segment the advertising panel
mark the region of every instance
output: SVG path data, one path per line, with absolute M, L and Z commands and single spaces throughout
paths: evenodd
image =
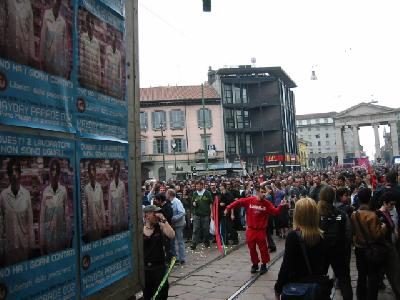
M 0 2 L 0 124 L 21 126 L 69 132 L 74 132 L 71 115 L 68 108 L 74 97 L 74 86 L 71 80 L 72 64 L 72 41 L 73 13 L 72 0 L 42 0 L 38 1 L 26 0 L 5 0 Z
M 75 151 L 74 142 L 70 140 L 24 135 L 18 135 L 13 133 L 1 132 L 0 137 L 0 299 L 76 299 L 77 267 L 76 240 L 74 233 L 75 215 L 74 210 L 75 162 L 74 155 Z
M 81 294 L 85 297 L 98 291 L 132 272 L 131 241 L 131 233 L 129 223 L 128 178 L 128 147 L 126 143 L 86 141 L 78 143 L 77 157 L 79 164 L 79 181 L 78 185 L 80 189 L 79 196 L 81 228 Z
M 99 1 L 82 0 L 79 5 L 77 13 L 77 49 L 76 54 L 78 86 L 76 100 L 76 125 L 78 133 L 83 137 L 121 141 L 127 141 L 127 105 L 125 91 L 125 76 L 124 19 Z

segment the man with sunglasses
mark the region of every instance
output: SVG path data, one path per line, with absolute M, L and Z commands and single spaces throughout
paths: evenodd
M 246 240 L 249 250 L 252 262 L 251 273 L 256 273 L 258 270 L 259 257 L 256 248 L 258 246 L 261 257 L 262 264 L 260 270 L 260 274 L 263 274 L 267 272 L 267 264 L 270 260 L 270 259 L 266 237 L 266 231 L 268 223 L 268 219 L 269 215 L 276 216 L 280 214 L 283 206 L 288 205 L 284 199 L 276 209 L 271 202 L 266 200 L 267 189 L 263 186 L 257 186 L 256 189 L 257 195 L 239 199 L 227 206 L 224 213 L 228 215 L 229 211 L 237 207 L 246 207 L 246 219 L 247 223 L 246 236 Z

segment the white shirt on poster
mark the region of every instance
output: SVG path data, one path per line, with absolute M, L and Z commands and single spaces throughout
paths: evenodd
M 59 184 L 55 192 L 51 184 L 45 188 L 43 192 L 40 213 L 40 245 L 43 254 L 51 253 L 65 249 L 70 238 L 70 223 L 68 211 L 67 192 L 66 187 Z
M 33 226 L 33 214 L 30 193 L 27 189 L 22 186 L 21 185 L 18 192 L 15 196 L 10 186 L 3 190 L 0 195 L 0 233 L 1 237 L 0 242 L 0 247 L 1 255 L 4 257 L 6 265 L 11 265 L 28 259 L 30 251 L 34 248 L 35 240 Z
M 115 48 L 115 53 L 112 46 L 108 45 L 106 49 L 104 73 L 106 82 L 105 82 L 108 92 L 109 90 L 110 95 L 115 97 L 120 98 L 122 94 L 122 75 L 121 58 L 121 54 L 119 50 Z
M 128 220 L 127 218 L 126 195 L 125 184 L 120 179 L 118 182 L 118 186 L 113 179 L 110 184 L 109 191 L 109 199 L 108 203 L 109 209 L 110 223 L 111 229 L 113 233 L 117 233 L 127 227 Z
M 96 240 L 101 238 L 105 229 L 105 211 L 103 197 L 103 192 L 100 184 L 96 181 L 94 189 L 90 183 L 87 184 L 84 189 L 84 200 L 83 211 L 84 229 L 84 233 L 86 233 L 91 241 Z
M 30 0 L 7 0 L 8 23 L 7 30 L 7 35 L 8 57 L 9 57 L 19 63 L 24 64 L 29 64 L 30 59 L 34 59 L 35 56 L 33 22 L 33 13 Z
M 52 7 L 44 12 L 41 31 L 40 48 L 40 61 L 42 65 L 42 69 L 46 72 L 59 76 L 66 77 L 68 69 L 68 53 L 67 32 L 66 23 L 63 17 L 59 14 L 57 18 L 55 18 Z
M 94 35 L 90 38 L 88 33 L 81 33 L 80 42 L 80 59 L 79 63 L 80 77 L 81 82 L 86 87 L 90 89 L 97 89 L 101 84 L 101 72 L 100 49 L 100 43 Z

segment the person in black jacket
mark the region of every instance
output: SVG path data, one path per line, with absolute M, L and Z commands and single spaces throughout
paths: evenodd
M 326 185 L 321 188 L 318 205 L 318 211 L 320 215 L 320 227 L 324 234 L 324 243 L 326 251 L 325 269 L 327 273 L 329 266 L 331 266 L 338 281 L 338 284 L 344 300 L 348 300 L 353 298 L 353 294 L 351 284 L 350 269 L 351 247 L 351 240 L 352 236 L 351 227 L 351 223 L 346 213 L 334 207 L 334 202 L 336 197 L 335 190 L 330 186 Z
M 326 275 L 327 271 L 324 267 L 324 261 L 325 253 L 323 241 L 323 234 L 319 227 L 319 216 L 317 206 L 314 200 L 310 198 L 302 198 L 296 202 L 293 219 L 295 230 L 290 232 L 286 239 L 285 250 L 277 281 L 274 288 L 276 299 L 279 300 L 284 285 L 290 282 L 300 281 L 309 276 L 305 259 L 300 253 L 303 253 L 298 235 L 298 231 L 305 243 L 306 252 L 311 268 L 313 275 Z M 320 300 L 330 299 L 329 295 L 330 291 L 327 290 L 323 297 Z
M 160 213 L 162 213 L 166 220 L 167 220 L 169 224 L 172 224 L 173 208 L 172 210 L 171 202 L 167 200 L 165 193 L 159 193 L 154 196 L 154 204 L 159 207 L 161 208 Z M 168 239 L 164 239 L 164 244 L 166 255 L 166 259 L 168 263 L 171 260 L 172 256 L 170 244 L 170 242 Z

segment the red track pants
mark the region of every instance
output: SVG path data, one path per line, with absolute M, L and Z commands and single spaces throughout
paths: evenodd
M 266 231 L 265 229 L 261 229 L 257 230 L 248 228 L 246 231 L 246 239 L 250 254 L 252 263 L 253 265 L 257 265 L 259 262 L 259 258 L 256 247 L 258 245 L 259 250 L 261 255 L 261 262 L 264 264 L 269 263 L 270 259 L 267 242 L 266 239 Z

